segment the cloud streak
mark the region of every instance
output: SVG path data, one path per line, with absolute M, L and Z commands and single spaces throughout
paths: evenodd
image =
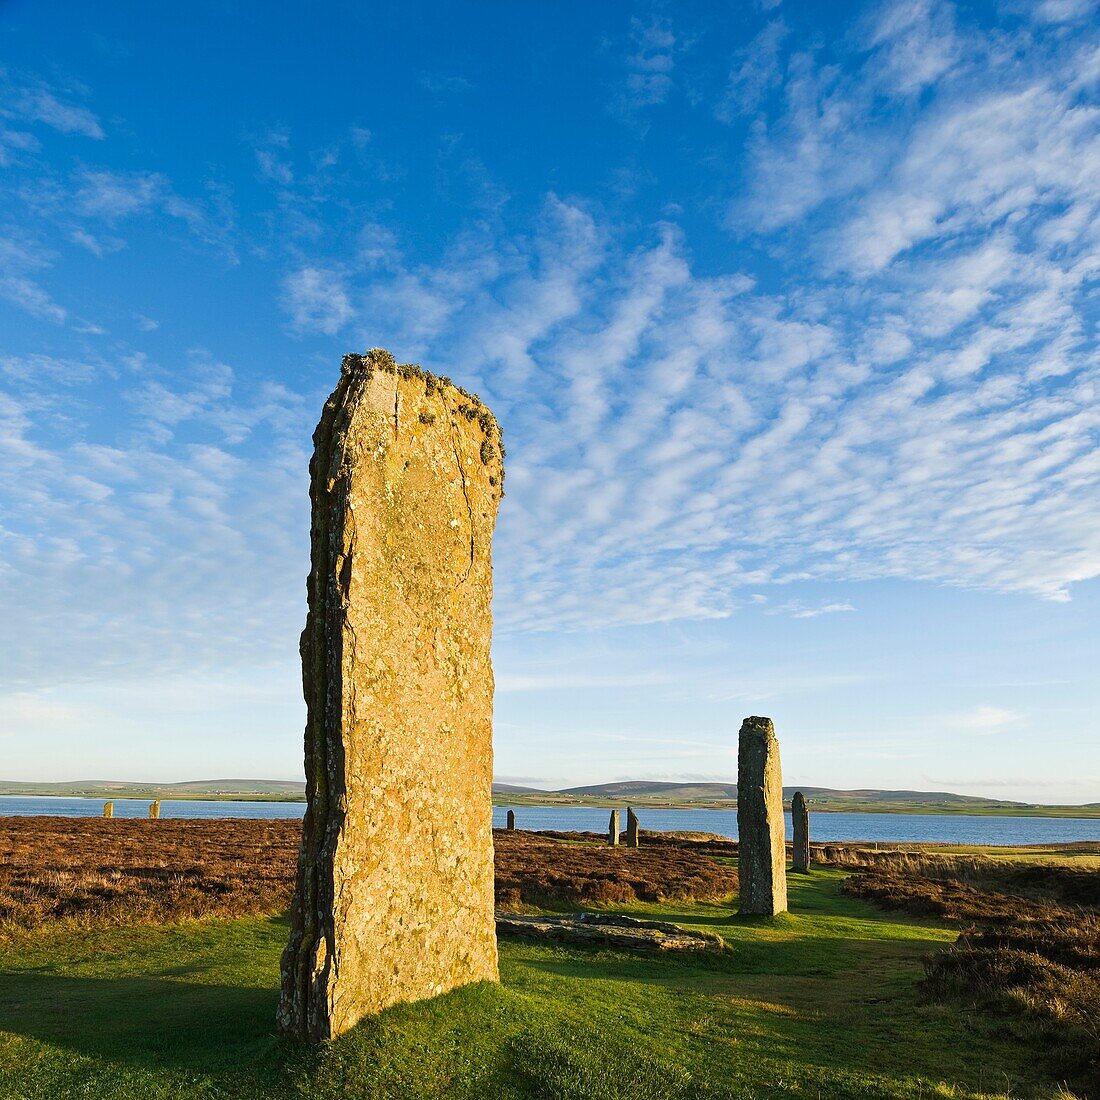
M 774 18 L 700 110 L 747 125 L 743 198 L 728 209 L 729 259 L 700 258 L 679 215 L 627 221 L 587 197 L 544 194 L 535 212 L 515 202 L 477 206 L 428 260 L 381 203 L 356 205 L 341 191 L 341 149 L 323 150 L 301 171 L 289 135 L 274 131 L 248 168 L 275 188 L 273 289 L 291 337 L 325 349 L 383 344 L 479 391 L 505 424 L 509 476 L 497 541 L 497 624 L 506 633 L 729 617 L 763 591 L 778 611 L 805 621 L 853 610 L 842 596 L 801 604 L 782 595 L 786 585 L 900 578 L 1068 600 L 1075 583 L 1100 575 L 1100 412 L 1094 293 L 1100 255 L 1100 166 L 1095 56 L 1079 38 L 1020 28 L 977 30 L 944 5 L 915 2 L 875 10 L 839 48 L 851 53 L 847 67 L 828 63 Z M 11 373 L 0 416 L 0 450 L 12 473 L 4 492 L 2 584 L 18 610 L 12 628 L 31 639 L 12 676 L 32 679 L 51 641 L 34 633 L 43 612 L 19 594 L 45 587 L 49 607 L 83 606 L 72 636 L 106 662 L 246 652 L 271 656 L 265 633 L 293 637 L 305 565 L 305 448 L 322 393 L 262 382 L 201 353 L 159 361 L 120 344 L 93 361 L 94 378 L 119 386 L 121 415 L 107 432 L 66 413 L 63 431 L 44 431 L 59 402 L 30 365 Z M 178 224 L 205 241 L 229 233 L 215 203 L 183 198 L 163 171 L 84 166 L 47 175 L 31 206 L 87 254 L 108 259 L 116 235 L 140 216 Z M 631 109 L 667 103 L 688 53 L 671 22 L 633 22 L 627 57 Z M 0 294 L 46 322 L 67 323 L 74 308 L 57 303 L 39 279 L 55 260 L 37 238 L 12 234 L 0 248 Z M 333 206 L 356 211 L 353 231 L 324 217 Z M 95 139 L 91 122 L 71 116 L 69 135 Z M 757 246 L 770 256 L 767 279 L 747 261 Z

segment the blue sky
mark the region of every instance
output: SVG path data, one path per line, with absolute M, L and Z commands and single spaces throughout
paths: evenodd
M 304 615 L 309 435 L 345 352 L 380 345 L 477 390 L 504 424 L 510 476 L 496 542 L 497 777 L 547 786 L 622 778 L 732 778 L 741 717 L 774 716 L 790 783 L 953 790 L 1040 801 L 1100 800 L 1099 676 L 1100 474 L 1096 280 L 1100 262 L 1100 20 L 1093 0 L 962 3 L 439 4 L 191 4 L 184 19 L 155 4 L 0 3 L 0 591 L 0 776 L 25 779 L 299 776 L 303 711 L 295 645 Z

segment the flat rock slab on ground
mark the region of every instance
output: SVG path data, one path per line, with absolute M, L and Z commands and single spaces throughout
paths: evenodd
M 717 935 L 691 931 L 670 923 L 641 920 L 623 916 L 587 913 L 583 912 L 560 916 L 496 915 L 497 934 L 573 943 L 588 944 L 638 952 L 695 951 L 718 951 L 724 948 L 723 940 Z

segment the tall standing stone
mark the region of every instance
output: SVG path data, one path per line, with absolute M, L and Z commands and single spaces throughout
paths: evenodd
M 326 404 L 315 434 L 311 473 L 312 529 L 307 623 L 301 641 L 307 719 L 305 737 L 307 796 L 289 943 L 283 955 L 278 1022 L 282 1032 L 318 1043 L 394 1003 L 431 997 L 467 983 L 498 979 L 493 896 L 492 802 L 491 540 L 503 484 L 503 449 L 496 419 L 473 395 L 377 350 L 345 357 L 341 380 Z
M 161 806 L 159 800 L 155 800 L 150 803 L 148 814 L 149 818 L 154 820 L 159 819 Z
M 627 814 L 626 843 L 628 847 L 637 848 L 640 846 L 640 835 L 638 818 L 632 807 L 628 807 Z
M 510 831 L 514 831 L 516 826 L 516 819 L 514 810 L 509 809 L 507 812 L 507 829 Z
M 772 915 L 787 911 L 785 845 L 785 827 L 779 746 L 771 719 L 753 716 L 745 719 L 739 732 L 737 809 L 739 853 L 740 910 L 743 915 Z
M 113 801 L 106 801 L 103 806 L 102 815 L 105 818 L 113 818 L 114 810 L 114 805 Z
M 792 797 L 793 851 L 792 869 L 797 872 L 806 873 L 810 870 L 810 848 L 809 825 L 807 802 L 802 792 L 798 791 Z
M 619 818 L 619 809 L 613 809 L 610 814 L 608 830 L 608 846 L 618 846 L 620 837 Z

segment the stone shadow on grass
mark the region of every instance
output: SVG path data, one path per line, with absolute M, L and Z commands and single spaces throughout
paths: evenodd
M 279 1043 L 275 1035 L 274 1020 L 278 992 L 276 988 L 237 987 L 158 977 L 84 977 L 63 975 L 41 969 L 0 970 L 0 1032 L 36 1039 L 90 1057 L 147 1069 L 170 1068 L 215 1073 L 230 1071 L 249 1075 L 263 1062 L 270 1073 Z

